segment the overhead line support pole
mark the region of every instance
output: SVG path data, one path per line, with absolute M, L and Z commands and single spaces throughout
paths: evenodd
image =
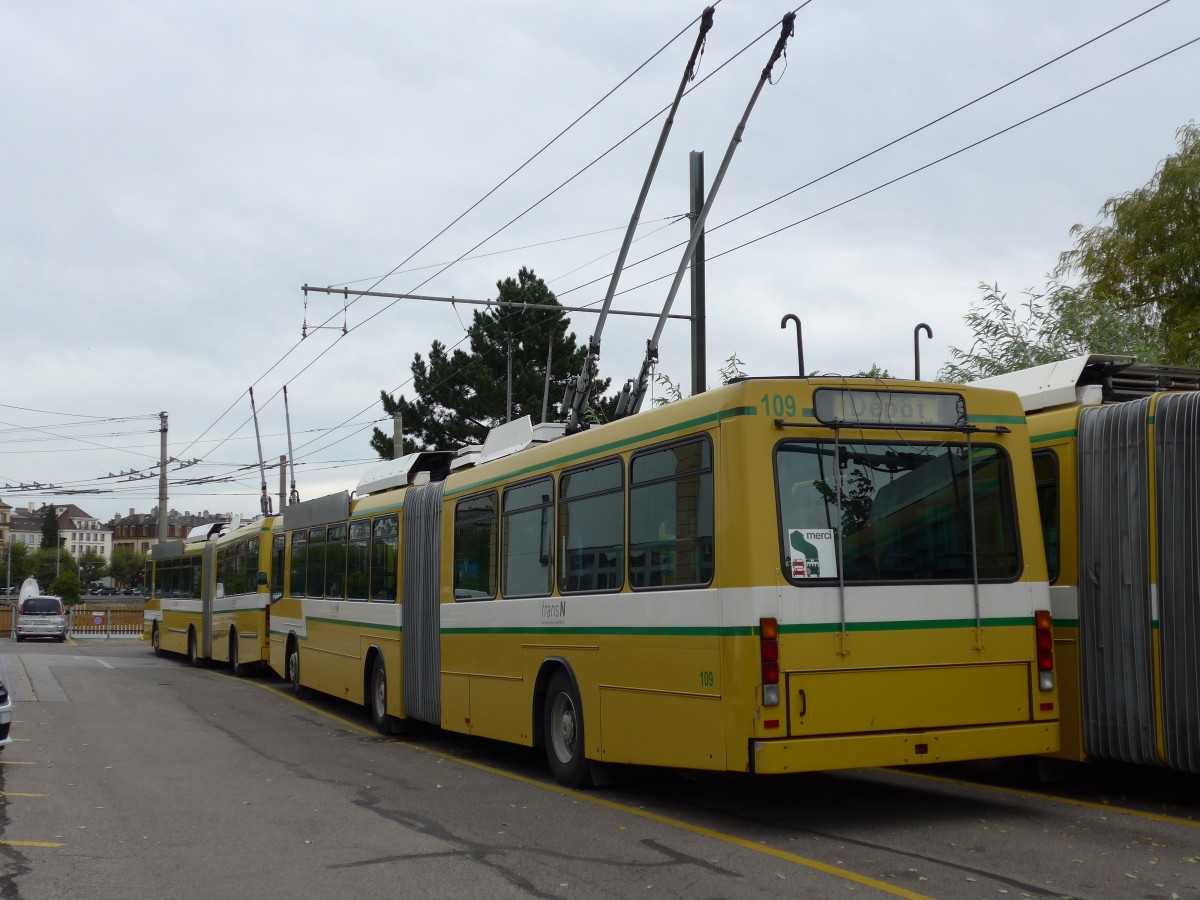
M 160 544 L 166 541 L 168 533 L 167 507 L 168 501 L 167 472 L 167 458 L 168 413 L 164 411 L 159 413 L 160 423 L 160 465 L 159 488 L 159 511 L 157 537 Z

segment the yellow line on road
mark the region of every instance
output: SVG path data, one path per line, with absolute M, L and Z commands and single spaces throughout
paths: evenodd
M 30 766 L 37 765 L 37 762 L 27 761 L 20 761 L 0 760 L 0 765 L 18 765 L 22 766 L 26 765 Z
M 588 793 L 577 791 L 496 768 L 401 740 L 395 740 L 395 744 L 430 755 L 448 759 L 484 772 L 603 807 L 706 837 L 807 868 L 908 900 L 933 900 L 930 897 L 844 869 L 721 832 L 633 807 Z M 369 736 L 378 736 L 378 732 L 299 700 L 286 691 L 253 682 L 243 682 L 261 688 L 354 731 Z
M 915 778 L 1003 793 L 1025 798 L 1034 798 L 1116 814 L 1127 815 L 1159 822 L 1200 828 L 1200 821 L 1090 801 L 1076 799 L 1049 793 L 987 784 L 908 770 L 888 769 L 889 773 L 902 775 Z
M 10 846 L 27 847 L 54 848 L 60 848 L 66 845 L 62 843 L 50 842 L 24 841 L 8 840 L 0 839 L 0 845 Z
M 0 796 L 7 797 L 41 798 L 48 796 L 47 794 L 37 793 L 24 793 L 0 791 Z

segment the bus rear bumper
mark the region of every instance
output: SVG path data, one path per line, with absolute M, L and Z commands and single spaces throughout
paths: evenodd
M 1060 749 L 1060 734 L 1058 721 L 923 731 L 918 733 L 896 733 L 754 740 L 750 742 L 750 772 L 760 774 L 775 774 L 898 765 L 913 765 L 1052 753 Z

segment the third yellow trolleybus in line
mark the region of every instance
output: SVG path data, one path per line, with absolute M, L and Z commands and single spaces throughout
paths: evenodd
M 1200 370 L 1142 364 L 1130 357 L 1096 355 L 1073 358 L 976 383 L 1017 391 L 1028 414 L 1046 541 L 1062 696 L 1062 757 L 1073 760 L 1098 759 L 1160 765 L 1200 775 Z

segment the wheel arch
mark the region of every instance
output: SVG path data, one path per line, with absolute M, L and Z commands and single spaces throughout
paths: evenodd
M 372 643 L 368 647 L 363 659 L 362 680 L 362 699 L 364 704 L 369 703 L 372 677 L 373 670 L 376 660 L 383 662 L 386 670 L 386 663 L 382 649 L 377 643 Z
M 530 713 L 533 725 L 534 747 L 541 747 L 545 746 L 544 710 L 549 682 L 556 672 L 563 671 L 569 678 L 578 698 L 583 696 L 577 677 L 568 660 L 560 656 L 551 656 L 543 660 L 536 677 Z

